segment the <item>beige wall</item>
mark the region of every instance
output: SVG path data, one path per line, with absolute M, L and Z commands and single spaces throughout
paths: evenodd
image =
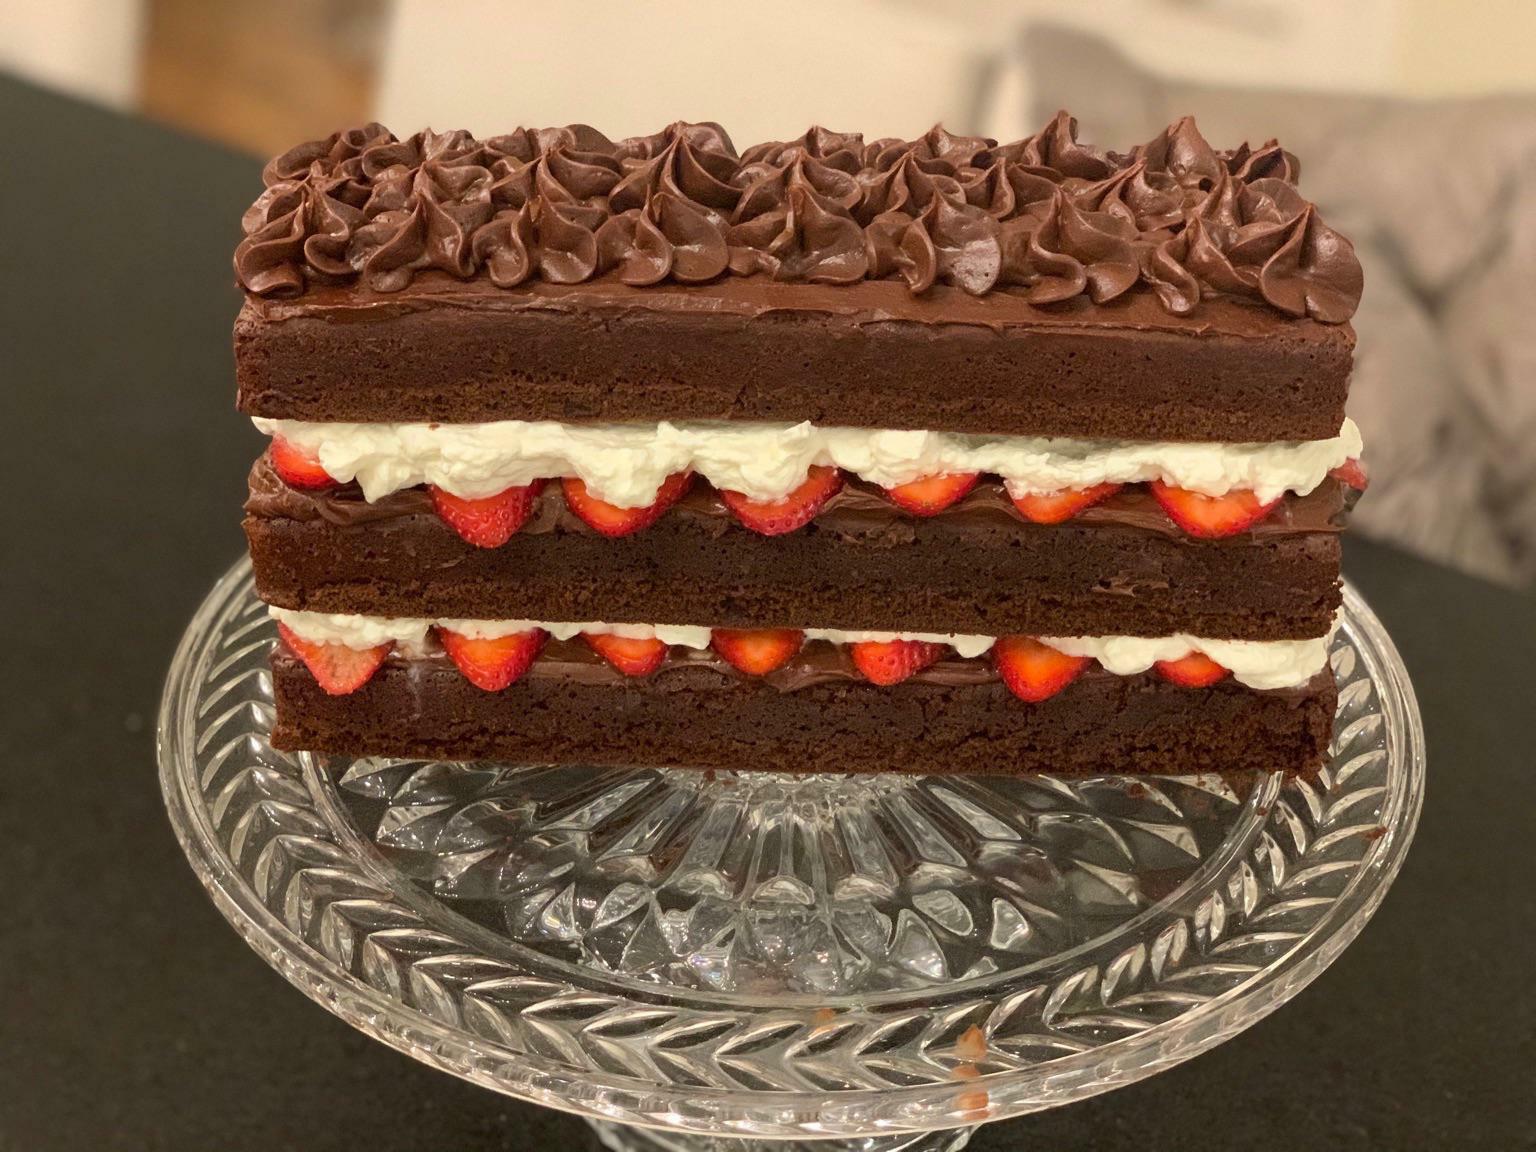
M 719 120 L 739 143 L 797 135 L 813 122 L 861 129 L 868 136 L 922 133 L 937 120 L 963 122 L 981 48 L 963 22 L 887 0 L 774 0 L 768 5 L 721 0 L 584 0 L 579 4 L 509 4 L 495 0 L 396 0 L 386 36 L 377 100 L 378 118 L 405 133 L 428 124 L 492 133 L 517 124 L 589 123 L 614 137 L 653 131 L 675 119 Z
M 89 97 L 129 106 L 266 154 L 285 141 L 373 112 L 404 131 L 429 123 L 496 130 L 515 123 L 589 121 L 614 134 L 648 130 L 677 117 L 721 119 L 743 140 L 794 134 L 813 121 L 880 134 L 913 134 L 937 120 L 1003 137 L 1029 132 L 1030 78 L 1016 65 L 1003 68 L 976 111 L 982 60 L 1007 58 L 1026 23 L 1049 21 L 1104 36 L 1144 68 L 1172 77 L 1218 83 L 1431 96 L 1536 90 L 1536 0 L 776 0 L 765 6 L 722 0 L 603 0 L 546 4 L 493 0 L 0 0 L 0 68 Z M 208 34 L 200 38 L 162 35 L 174 22 L 149 18 L 175 9 Z M 383 38 L 337 36 L 335 22 L 386 28 Z
M 117 106 L 130 106 L 136 94 L 139 46 L 143 22 L 143 5 L 134 0 L 8 0 L 0 5 L 0 71 L 10 71 L 34 81 Z
M 712 0 L 587 0 L 583 4 L 510 5 L 498 0 L 392 0 L 378 87 L 377 115 L 398 130 L 453 123 L 488 132 L 515 123 L 589 122 L 614 135 L 646 131 L 677 118 L 717 118 L 741 141 L 795 135 L 810 123 L 859 127 L 868 135 L 919 133 L 936 120 L 1002 137 L 1025 133 L 1030 76 L 1009 64 L 977 112 L 979 61 L 1009 58 L 1022 28 L 1035 21 L 1065 24 L 1102 36 L 1153 73 L 1211 83 L 1428 96 L 1536 88 L 1536 70 L 1527 53 L 1536 38 L 1536 0 L 775 0 L 770 6 Z
M 1401 91 L 1416 95 L 1468 95 L 1502 91 L 1536 91 L 1536 0 L 1398 0 L 1399 18 L 1393 76 Z

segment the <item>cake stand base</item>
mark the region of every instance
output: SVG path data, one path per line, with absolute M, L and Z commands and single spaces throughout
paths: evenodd
M 958 1152 L 968 1144 L 976 1128 L 965 1128 L 923 1133 L 904 1133 L 846 1139 L 820 1140 L 795 1140 L 736 1138 L 641 1128 L 590 1118 L 588 1122 L 596 1133 L 600 1146 L 613 1152 Z

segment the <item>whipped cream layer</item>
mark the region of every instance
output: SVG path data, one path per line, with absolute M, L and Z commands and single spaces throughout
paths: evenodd
M 1000 476 L 1014 495 L 1156 480 L 1211 496 L 1249 489 L 1265 502 L 1291 491 L 1305 496 L 1335 468 L 1362 451 L 1358 427 L 1346 418 L 1337 436 L 1328 440 L 1240 444 L 1079 440 L 1068 438 L 996 437 L 935 432 L 760 423 L 713 422 L 601 425 L 506 421 L 472 424 L 380 423 L 317 423 L 254 418 L 260 432 L 282 437 L 313 457 L 339 482 L 357 481 L 369 502 L 425 482 L 464 498 L 481 498 L 543 478 L 579 477 L 596 497 L 622 508 L 649 506 L 668 475 L 692 470 L 717 487 L 760 500 L 779 500 L 803 482 L 810 467 L 829 464 L 884 488 L 943 473 L 980 472 Z
M 1255 689 L 1278 689 L 1303 685 L 1326 666 L 1330 637 L 1275 641 L 1216 640 L 1181 634 L 1157 638 L 1114 636 L 1086 637 L 1040 637 L 1042 642 L 1072 656 L 1090 656 L 1115 675 L 1133 675 L 1148 670 L 1155 662 L 1179 659 L 1193 652 L 1202 653 L 1229 670 L 1238 682 Z M 392 643 L 407 658 L 429 652 L 428 635 L 435 625 L 473 638 L 491 638 L 538 628 L 563 641 L 585 633 L 659 639 L 668 644 L 701 650 L 709 647 L 711 629 L 703 626 L 509 620 L 480 620 L 379 617 L 298 611 L 269 606 L 269 614 L 307 642 L 339 644 L 359 650 Z M 805 629 L 806 638 L 839 644 L 907 639 L 947 644 L 961 657 L 972 658 L 985 654 L 997 640 L 991 636 L 895 632 L 848 632 L 832 629 Z

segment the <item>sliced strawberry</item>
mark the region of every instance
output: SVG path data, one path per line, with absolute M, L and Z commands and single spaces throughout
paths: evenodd
M 978 472 L 933 475 L 901 485 L 884 489 L 886 495 L 900 507 L 918 516 L 931 516 L 954 504 L 974 488 L 979 478 Z
M 853 662 L 865 678 L 876 684 L 886 686 L 898 683 L 934 663 L 944 655 L 946 645 L 931 642 L 899 639 L 891 641 L 863 641 L 852 644 L 850 654 Z
M 666 656 L 668 647 L 665 642 L 655 638 L 629 638 L 611 634 L 596 634 L 582 633 L 583 639 L 611 665 L 625 675 L 633 677 L 647 676 L 657 670 Z
M 439 627 L 436 635 L 450 657 L 466 678 L 474 685 L 487 691 L 500 691 L 518 680 L 531 666 L 547 640 L 547 632 L 537 628 L 492 638 L 474 638 Z
M 1071 656 L 1050 647 L 1031 637 L 1018 635 L 999 638 L 993 648 L 994 664 L 1007 687 L 1019 698 L 1031 702 L 1043 701 L 1066 687 L 1091 663 L 1091 657 Z
M 318 458 L 304 451 L 281 436 L 274 436 L 269 447 L 269 457 L 276 472 L 287 485 L 295 489 L 315 490 L 334 486 L 337 482 L 325 471 Z
M 1240 490 L 1216 498 L 1154 481 L 1149 486 L 1152 493 L 1168 515 L 1181 527 L 1192 535 L 1207 538 L 1226 537 L 1244 531 L 1263 518 L 1279 503 L 1279 498 L 1261 503 L 1252 491 Z
M 543 486 L 544 480 L 538 480 L 530 485 L 505 489 L 493 496 L 482 498 L 465 498 L 456 496 L 435 486 L 429 486 L 434 507 L 440 517 L 465 541 L 479 548 L 493 548 L 501 546 L 526 523 L 533 509 L 535 499 Z
M 829 499 L 842 487 L 843 477 L 836 468 L 828 466 L 813 466 L 809 470 L 806 480 L 785 497 L 774 501 L 757 501 L 737 492 L 721 490 L 720 496 L 742 524 L 759 533 L 772 536 L 791 532 L 803 526 L 816 516 Z
M 1085 509 L 1106 499 L 1120 489 L 1122 484 L 1107 483 L 1085 488 L 1065 489 L 1051 493 L 1041 494 L 1010 495 L 1013 504 L 1026 519 L 1039 524 L 1054 524 L 1066 521 Z
M 711 632 L 711 645 L 717 653 L 737 669 L 749 675 L 762 676 L 782 666 L 800 650 L 804 641 L 803 632 L 796 630 L 750 630 L 716 629 Z
M 1203 654 L 1193 651 L 1178 660 L 1156 662 L 1155 666 L 1160 675 L 1172 682 L 1189 687 L 1204 687 L 1220 681 L 1229 675 L 1230 671 Z
M 1361 461 L 1357 458 L 1350 458 L 1341 465 L 1331 470 L 1328 475 L 1361 492 L 1366 490 L 1368 483 L 1368 475 Z
M 283 641 L 304 663 L 324 691 L 330 695 L 347 695 L 368 683 L 390 651 L 393 645 L 387 644 L 364 650 L 353 649 L 338 643 L 321 643 L 304 640 L 284 624 L 278 623 L 278 631 Z
M 569 477 L 562 481 L 567 506 L 586 524 L 604 536 L 621 537 L 647 527 L 656 521 L 686 493 L 692 482 L 692 473 L 683 472 L 669 476 L 662 484 L 653 503 L 643 508 L 622 508 L 594 497 L 579 478 Z

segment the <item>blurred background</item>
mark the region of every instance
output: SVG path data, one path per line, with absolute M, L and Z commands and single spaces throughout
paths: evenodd
M 427 125 L 491 134 L 526 124 L 589 122 L 616 139 L 683 118 L 722 121 L 739 145 L 800 134 L 810 122 L 877 135 L 918 135 L 933 123 L 1008 140 L 1033 132 L 1060 106 L 1072 109 L 1087 140 L 1124 150 L 1188 111 L 1217 148 L 1275 137 L 1303 159 L 1302 188 L 1359 247 L 1368 275 L 1351 412 L 1364 429 L 1373 488 L 1356 521 L 1363 532 L 1509 585 L 1536 588 L 1536 255 L 1536 5 L 1528 0 L 899 0 L 781 0 L 762 7 L 697 0 L 594 0 L 568 5 L 459 0 L 14 0 L 0 8 L 0 69 L 263 157 L 349 124 L 379 118 L 403 136 Z

